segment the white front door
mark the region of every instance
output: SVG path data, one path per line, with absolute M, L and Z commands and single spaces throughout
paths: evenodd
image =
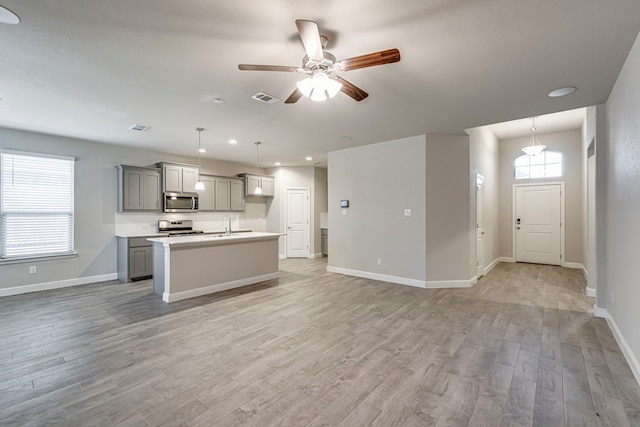
M 310 218 L 309 217 L 309 189 L 286 189 L 286 252 L 287 258 L 295 258 L 302 257 L 307 258 L 309 255 Z
M 483 226 L 483 217 L 482 213 L 483 209 L 483 185 L 484 177 L 477 173 L 476 198 L 476 277 L 479 278 L 484 275 L 484 238 L 485 232 Z
M 562 201 L 561 184 L 543 185 L 516 186 L 515 197 L 515 231 L 516 261 L 544 264 L 561 265 L 561 225 Z

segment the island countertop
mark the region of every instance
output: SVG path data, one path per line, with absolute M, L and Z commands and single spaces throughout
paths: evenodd
M 229 234 L 204 234 L 186 235 L 166 237 L 156 237 L 146 239 L 155 243 L 161 243 L 164 247 L 173 246 L 177 247 L 182 246 L 205 245 L 220 245 L 235 242 L 244 242 L 274 239 L 284 235 L 280 233 L 260 232 L 240 232 Z

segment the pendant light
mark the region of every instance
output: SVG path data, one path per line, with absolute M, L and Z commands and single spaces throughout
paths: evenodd
M 253 142 L 256 146 L 257 159 L 256 164 L 256 174 L 259 175 L 259 145 L 262 143 L 259 141 Z M 254 190 L 254 194 L 257 195 L 262 195 L 263 191 L 260 185 L 260 179 L 258 179 L 258 184 Z
M 207 151 L 203 149 L 201 145 L 201 132 L 205 130 L 205 129 L 201 127 L 197 127 L 195 131 L 198 131 L 198 165 L 200 170 L 201 162 L 201 153 L 205 152 Z M 195 190 L 197 191 L 201 191 L 205 189 L 203 182 L 199 179 L 196 183 L 195 186 Z
M 522 148 L 522 151 L 526 154 L 530 156 L 534 156 L 540 154 L 546 147 L 545 145 L 541 145 L 538 141 L 536 137 L 536 130 L 535 121 L 536 117 L 532 117 L 531 120 L 532 120 L 531 135 L 529 143 L 526 147 Z

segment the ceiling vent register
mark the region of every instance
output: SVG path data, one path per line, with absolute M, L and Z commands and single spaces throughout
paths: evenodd
M 281 101 L 281 99 L 263 92 L 260 92 L 252 96 L 252 98 L 258 101 L 263 102 L 269 104 L 273 104 L 277 103 Z
M 131 126 L 130 129 L 136 131 L 144 132 L 150 129 L 150 126 L 147 126 L 139 124 L 135 124 Z

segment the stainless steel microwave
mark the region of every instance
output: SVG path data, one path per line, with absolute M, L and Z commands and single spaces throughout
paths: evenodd
M 165 192 L 163 195 L 163 212 L 198 212 L 198 193 L 181 193 Z

